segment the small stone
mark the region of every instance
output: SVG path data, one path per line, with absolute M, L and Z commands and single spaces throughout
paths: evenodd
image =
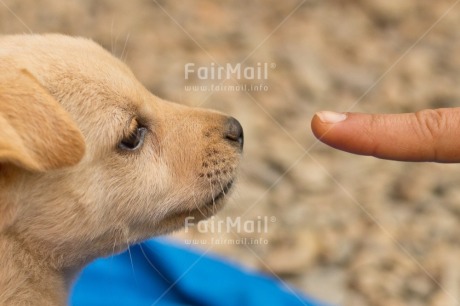
M 261 266 L 262 268 L 272 273 L 275 273 L 279 275 L 284 275 L 301 274 L 309 268 L 316 258 L 318 254 L 318 245 L 315 236 L 310 231 L 302 230 L 292 234 L 295 236 L 279 242 L 279 244 L 272 245 L 272 249 L 268 254 L 264 261 L 268 267 Z

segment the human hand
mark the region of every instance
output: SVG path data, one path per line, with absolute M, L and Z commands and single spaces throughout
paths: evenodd
M 394 114 L 335 113 L 327 111 L 323 111 L 316 113 L 311 122 L 312 131 L 318 139 L 332 147 L 355 154 L 368 155 L 384 159 L 419 162 L 426 161 L 449 163 L 460 162 L 460 108 L 443 108 L 445 109 L 425 110 L 416 113 Z

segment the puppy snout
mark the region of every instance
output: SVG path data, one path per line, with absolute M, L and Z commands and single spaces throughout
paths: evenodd
M 243 129 L 239 121 L 232 117 L 231 117 L 229 118 L 228 118 L 225 124 L 224 136 L 226 140 L 235 145 L 241 150 L 243 149 L 244 141 L 244 136 Z

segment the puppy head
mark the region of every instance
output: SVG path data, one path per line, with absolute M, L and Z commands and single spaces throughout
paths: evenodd
M 241 153 L 243 137 L 241 127 L 235 119 L 216 112 L 191 108 L 164 101 L 148 92 L 135 78 L 128 68 L 96 44 L 88 40 L 57 35 L 0 37 L 0 67 L 24 68 L 31 72 L 73 120 L 83 136 L 86 149 L 84 156 L 78 163 L 64 162 L 67 167 L 46 171 L 24 172 L 19 183 L 10 188 L 16 195 L 14 201 L 18 208 L 15 220 L 8 230 L 45 257 L 49 257 L 59 267 L 81 264 L 95 257 L 118 251 L 137 241 L 183 227 L 185 217 L 193 216 L 198 220 L 208 217 L 221 208 L 224 196 L 231 190 Z M 75 154 L 77 160 L 82 151 L 79 145 L 63 145 Z M 27 119 L 32 114 L 25 113 L 23 120 Z

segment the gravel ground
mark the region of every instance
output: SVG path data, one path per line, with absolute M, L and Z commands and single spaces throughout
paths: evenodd
M 169 1 L 1 0 L 0 5 L 0 33 L 59 32 L 90 37 L 125 60 L 142 82 L 155 93 L 164 98 L 190 105 L 213 108 L 227 112 L 239 119 L 245 128 L 246 146 L 239 184 L 226 209 L 207 224 L 230 217 L 261 224 L 263 230 L 238 229 L 217 233 L 203 232 L 196 228 L 176 234 L 176 239 L 195 239 L 196 247 L 209 248 L 234 262 L 275 275 L 311 295 L 329 302 L 345 305 L 460 305 L 459 223 L 460 211 L 460 172 L 457 165 L 399 163 L 351 155 L 333 150 L 315 141 L 309 129 L 309 122 L 315 111 L 322 109 L 365 112 L 407 112 L 427 108 L 456 106 L 459 100 L 460 68 L 460 7 L 455 1 L 397 0 L 263 1 Z M 183 69 L 188 62 L 207 67 L 241 63 L 243 67 L 257 67 L 267 63 L 267 79 L 201 80 L 196 73 L 186 80 Z M 247 85 L 246 90 L 239 91 L 217 85 Z M 194 91 L 192 85 L 208 87 Z M 251 85 L 259 91 L 247 91 Z

